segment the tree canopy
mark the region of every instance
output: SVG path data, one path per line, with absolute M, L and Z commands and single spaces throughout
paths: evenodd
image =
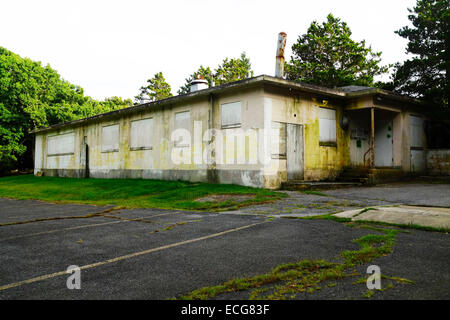
M 171 86 L 167 83 L 161 71 L 155 74 L 153 78 L 147 80 L 147 85 L 140 88 L 140 92 L 135 98 L 135 103 L 151 102 L 168 98 L 172 96 L 171 90 Z
M 374 77 L 386 73 L 389 67 L 380 65 L 381 59 L 381 52 L 374 52 L 370 46 L 366 47 L 365 41 L 358 42 L 351 39 L 352 32 L 346 23 L 335 17 L 330 13 L 327 17 L 327 21 L 320 24 L 316 21 L 312 22 L 306 34 L 301 35 L 292 47 L 292 51 L 293 55 L 290 61 L 286 63 L 286 75 L 287 79 L 330 87 L 337 87 L 351 85 L 357 85 L 370 86 L 374 84 Z
M 450 90 L 448 74 L 450 67 L 450 28 L 449 24 L 450 20 L 450 6 L 448 0 L 418 0 L 414 9 L 407 9 L 410 13 L 408 17 L 413 26 L 406 26 L 395 32 L 400 36 L 408 40 L 406 52 L 414 56 L 404 62 L 396 64 L 392 84 L 394 91 L 419 98 L 423 98 L 439 106 L 448 108 L 448 94 Z
M 245 79 L 249 76 L 253 76 L 253 72 L 251 66 L 250 59 L 247 57 L 245 52 L 242 52 L 240 58 L 225 58 L 222 62 L 214 71 L 214 73 L 210 67 L 204 67 L 202 64 L 197 71 L 193 72 L 186 80 L 185 84 L 178 90 L 178 94 L 184 94 L 190 92 L 190 82 L 198 76 L 196 75 L 201 75 L 208 83 L 211 87 L 213 80 L 215 85 L 220 85 L 231 82 Z
M 226 58 L 223 60 L 222 64 L 217 67 L 214 74 L 214 81 L 216 85 L 221 85 L 227 83 L 245 79 L 245 78 L 253 76 L 253 71 L 251 70 L 251 66 L 250 59 L 247 57 L 245 52 L 242 52 L 240 58 L 234 59 L 233 57 L 232 59 Z
M 22 166 L 31 166 L 31 150 L 33 139 L 29 132 L 34 129 L 91 116 L 96 114 L 110 111 L 132 105 L 132 100 L 126 100 L 116 97 L 109 98 L 104 101 L 98 101 L 84 95 L 83 89 L 66 81 L 53 69 L 48 65 L 44 67 L 40 63 L 27 58 L 23 58 L 0 46 L 0 172 L 17 165 Z

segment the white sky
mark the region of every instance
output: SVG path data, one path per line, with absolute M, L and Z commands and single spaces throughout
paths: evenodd
M 292 45 L 300 35 L 305 33 L 312 20 L 324 21 L 330 12 L 348 23 L 353 33 L 353 40 L 363 40 L 375 50 L 383 52 L 383 64 L 405 60 L 406 41 L 393 32 L 409 24 L 407 8 L 412 8 L 417 0 L 291 0 L 222 0 L 160 0 L 153 1 L 125 0 L 119 1 L 81 0 L 73 1 L 29 0 L 0 0 L 0 45 L 24 57 L 50 64 L 65 79 L 84 88 L 86 94 L 98 99 L 113 96 L 132 98 L 137 95 L 139 87 L 156 73 L 162 71 L 175 94 L 186 78 L 202 64 L 214 68 L 226 57 L 238 57 L 243 50 L 250 58 L 255 75 L 274 75 L 276 43 L 278 32 L 283 31 L 287 33 L 287 44 L 286 61 L 290 58 Z

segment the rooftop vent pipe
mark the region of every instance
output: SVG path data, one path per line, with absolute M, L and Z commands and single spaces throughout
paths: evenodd
M 202 75 L 198 75 L 197 74 L 196 79 L 192 80 L 190 84 L 190 92 L 198 91 L 199 90 L 206 89 L 210 86 L 208 86 L 208 81 L 204 79 Z
M 276 58 L 275 77 L 282 78 L 283 78 L 284 74 L 284 64 L 285 60 L 284 55 L 284 51 L 286 46 L 286 42 L 287 34 L 283 32 L 280 32 L 278 36 Z

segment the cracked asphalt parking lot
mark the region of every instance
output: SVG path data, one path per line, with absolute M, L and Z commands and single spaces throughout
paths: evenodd
M 0 199 L 0 299 L 164 299 L 173 298 L 205 286 L 217 285 L 234 278 L 251 276 L 264 273 L 281 264 L 307 259 L 324 259 L 335 262 L 341 251 L 358 249 L 352 240 L 372 232 L 366 229 L 352 228 L 340 223 L 325 220 L 267 219 L 270 212 L 256 214 L 247 208 L 231 214 L 152 209 L 114 209 L 107 207 L 53 204 L 30 200 Z M 415 285 L 399 285 L 392 289 L 376 293 L 371 299 L 450 299 L 450 243 L 448 234 L 415 230 L 399 235 L 393 253 L 372 261 L 388 274 L 413 280 Z M 450 206 L 450 185 L 411 185 L 409 191 L 396 185 L 383 187 L 325 191 L 332 198 L 353 200 L 361 202 L 380 201 L 416 204 L 420 200 L 430 204 L 437 203 L 441 206 Z M 366 286 L 352 284 L 353 279 L 340 280 L 335 287 L 296 297 L 302 299 L 361 299 Z M 66 282 L 69 275 L 65 271 L 71 264 L 81 268 L 81 290 L 67 290 Z M 238 292 L 228 298 L 247 299 L 246 292 Z M 303 195 L 310 201 L 314 197 L 323 202 L 324 196 Z M 314 206 L 308 206 L 308 215 L 315 212 Z M 367 266 L 363 265 L 358 271 L 363 275 Z M 301 195 L 295 201 L 302 201 Z M 327 206 L 334 206 L 329 200 Z

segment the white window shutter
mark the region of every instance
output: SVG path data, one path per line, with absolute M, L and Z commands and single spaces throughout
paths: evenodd
M 119 151 L 119 125 L 112 125 L 108 126 L 102 127 L 102 152 L 110 152 Z
M 336 110 L 332 109 L 324 108 L 319 108 L 319 142 L 332 143 L 336 143 Z
M 74 133 L 72 132 L 70 133 L 61 134 L 59 135 L 49 136 L 47 140 L 47 154 L 50 155 L 57 155 L 70 154 L 74 153 Z
M 153 129 L 153 118 L 138 120 L 131 122 L 130 137 L 130 148 L 135 150 L 142 149 L 149 149 L 152 147 Z
M 241 112 L 242 114 L 241 102 L 235 102 L 231 103 L 221 104 L 221 123 L 222 127 L 229 127 L 240 126 L 241 124 Z

